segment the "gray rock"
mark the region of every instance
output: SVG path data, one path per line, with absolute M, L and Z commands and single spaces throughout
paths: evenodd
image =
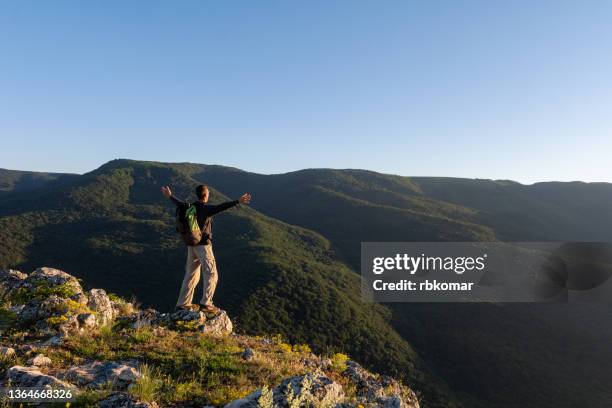
M 247 346 L 241 355 L 242 359 L 248 361 L 252 360 L 255 356 L 255 353 L 253 349 Z
M 11 357 L 15 355 L 15 349 L 11 347 L 1 346 L 0 347 L 0 359 L 6 359 Z
M 203 312 L 187 310 L 178 310 L 170 315 L 170 319 L 175 322 L 179 321 L 188 322 L 196 322 L 199 324 L 203 324 L 207 318 Z
M 243 398 L 232 401 L 225 405 L 224 408 L 277 408 L 273 402 L 273 391 L 265 387 L 255 391 Z
M 402 401 L 401 397 L 397 396 L 392 396 L 388 397 L 382 397 L 377 400 L 379 408 L 400 408 L 407 407 L 405 408 L 412 407 L 419 408 L 418 401 L 415 401 L 416 405 L 413 404 L 407 405 Z
M 35 301 L 30 302 L 27 306 L 34 306 L 38 308 L 37 318 L 42 318 L 50 316 L 56 314 L 63 314 L 69 311 L 69 299 L 60 297 L 54 294 L 39 302 Z
M 79 325 L 81 329 L 91 329 L 95 327 L 97 323 L 96 315 L 95 315 L 91 313 L 82 313 L 77 316 L 77 318 Z
M 62 345 L 63 341 L 63 337 L 58 335 L 59 336 L 54 336 L 43 342 L 41 346 L 44 347 L 54 347 Z
M 68 383 L 50 375 L 42 373 L 38 367 L 32 366 L 28 367 L 20 366 L 13 366 L 7 370 L 7 377 L 11 382 L 12 386 L 21 387 L 26 387 L 45 388 L 49 387 L 56 388 L 75 388 L 72 384 Z
M 114 393 L 105 399 L 97 403 L 100 408 L 158 408 L 158 404 L 154 402 L 146 402 L 134 401 L 128 394 L 124 393 Z
M 18 316 L 20 321 L 25 322 L 31 322 L 37 320 L 39 317 L 39 312 L 40 302 L 29 302 L 28 304 L 24 305 L 24 307 L 20 309 Z
M 19 271 L 11 269 L 0 270 L 0 288 L 5 292 L 9 293 L 16 289 L 25 285 L 26 283 L 27 275 Z
M 106 293 L 103 289 L 93 289 L 89 291 L 89 300 L 87 304 L 89 308 L 97 313 L 99 322 L 102 326 L 103 325 L 113 320 L 114 316 L 114 311 L 112 303 Z
M 203 333 L 214 335 L 227 335 L 232 333 L 233 329 L 233 325 L 226 312 L 221 310 L 217 315 L 212 318 L 207 319 L 201 329 Z
M 135 314 L 133 322 L 131 324 L 132 328 L 137 329 L 143 328 L 145 327 L 149 327 L 157 323 L 160 319 L 161 315 L 157 310 L 153 309 L 145 309 Z
M 343 373 L 343 375 L 349 378 L 356 387 L 357 396 L 367 402 L 374 402 L 380 397 L 384 396 L 384 388 L 381 382 L 371 373 L 365 369 L 355 361 L 347 361 L 347 368 Z
M 109 382 L 120 388 L 124 388 L 138 379 L 142 375 L 134 366 L 111 361 L 107 362 L 94 361 L 90 363 L 71 367 L 62 374 L 60 378 L 71 382 L 80 386 L 85 386 L 93 388 L 105 384 Z
M 169 313 L 160 313 L 158 319 L 151 323 L 160 326 L 167 326 L 171 325 L 172 321 L 171 317 Z
M 28 358 L 27 364 L 32 366 L 43 367 L 51 365 L 51 361 L 52 362 L 50 358 L 45 356 L 42 354 L 37 354 L 37 355 L 29 359 Z
M 80 303 L 86 303 L 87 299 L 79 282 L 75 277 L 67 273 L 57 269 L 46 267 L 42 267 L 37 269 L 28 276 L 27 281 L 34 286 L 43 283 L 48 286 L 54 286 L 65 285 L 71 288 L 74 293 L 71 299 L 79 302 Z
M 66 321 L 62 323 L 58 326 L 58 330 L 60 334 L 64 337 L 68 336 L 79 331 L 79 324 L 77 316 L 70 315 L 66 315 Z
M 378 407 L 385 408 L 419 408 L 418 399 L 412 390 L 408 390 L 408 395 L 404 395 L 404 399 L 401 398 L 402 392 L 402 387 L 397 381 L 390 377 L 386 376 L 376 376 L 365 369 L 355 361 L 347 361 L 347 369 L 342 373 L 355 385 L 358 402 L 369 404 L 374 404 Z
M 300 401 L 300 405 L 312 403 L 315 405 L 332 405 L 341 401 L 344 397 L 344 392 L 341 385 L 333 381 L 323 374 L 314 372 L 301 376 L 294 377 L 284 380 L 274 393 L 276 403 L 280 402 L 280 405 L 284 405 L 285 400 L 289 404 L 292 395 L 294 400 Z
M 224 408 L 258 408 L 262 407 L 271 408 L 326 406 L 333 406 L 341 402 L 344 398 L 344 392 L 341 385 L 333 381 L 319 371 L 301 376 L 297 376 L 286 379 L 277 387 L 271 390 L 265 388 L 257 390 L 244 398 L 228 403 Z

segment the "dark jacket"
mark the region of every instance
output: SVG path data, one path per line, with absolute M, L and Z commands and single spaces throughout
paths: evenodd
M 201 231 L 202 231 L 202 238 L 198 244 L 199 245 L 209 245 L 212 241 L 212 217 L 216 214 L 235 206 L 239 204 L 239 200 L 234 200 L 217 205 L 207 204 L 197 201 L 192 203 L 196 208 L 197 221 Z M 187 206 L 190 204 L 171 195 L 170 195 L 170 199 L 178 206 Z

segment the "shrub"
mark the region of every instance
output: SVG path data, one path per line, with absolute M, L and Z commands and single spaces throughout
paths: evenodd
M 306 344 L 297 344 L 292 346 L 294 347 L 292 348 L 294 352 L 303 353 L 311 353 L 311 348 Z
M 347 362 L 349 358 L 346 354 L 338 353 L 337 353 L 333 355 L 330 358 L 332 362 L 332 368 L 334 371 L 341 372 L 347 369 Z

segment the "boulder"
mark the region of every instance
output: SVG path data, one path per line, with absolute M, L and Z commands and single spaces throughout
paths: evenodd
M 46 267 L 42 267 L 37 269 L 28 276 L 27 281 L 34 287 L 43 284 L 50 287 L 64 285 L 71 289 L 73 293 L 70 297 L 71 299 L 83 304 L 87 302 L 87 297 L 84 295 L 83 290 L 78 280 L 73 276 L 67 273 L 57 269 Z
M 29 359 L 28 358 L 27 364 L 32 366 L 43 367 L 51 365 L 51 358 L 47 357 L 42 354 L 37 354 L 37 355 Z
M 106 293 L 103 289 L 91 289 L 88 294 L 89 300 L 87 306 L 97 314 L 99 323 L 103 325 L 113 320 L 114 316 L 114 310 L 113 305 L 111 301 Z
M 226 312 L 222 310 L 218 314 L 213 317 L 206 320 L 200 330 L 204 333 L 214 335 L 224 335 L 231 334 L 233 330 L 233 325 Z
M 87 364 L 74 366 L 65 371 L 61 376 L 62 379 L 69 381 L 80 386 L 84 386 L 94 388 L 109 382 L 120 388 L 125 388 L 139 378 L 141 374 L 134 365 L 129 365 L 111 361 L 107 362 L 94 361 Z
M 51 375 L 42 373 L 38 367 L 34 366 L 27 367 L 21 366 L 12 366 L 7 371 L 7 379 L 11 381 L 11 385 L 17 387 L 23 387 L 46 388 L 50 387 L 55 388 L 75 388 L 72 384 L 61 380 Z

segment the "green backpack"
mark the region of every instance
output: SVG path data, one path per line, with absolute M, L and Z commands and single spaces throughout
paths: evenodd
M 186 245 L 191 246 L 198 245 L 202 238 L 202 233 L 198 224 L 197 220 L 196 205 L 190 204 L 187 206 L 178 206 L 176 210 L 176 229 Z

